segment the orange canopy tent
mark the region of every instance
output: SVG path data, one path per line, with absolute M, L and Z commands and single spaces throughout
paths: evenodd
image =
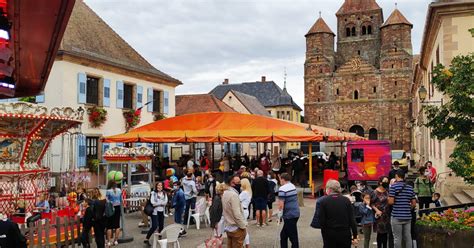
M 131 130 L 127 133 L 106 137 L 104 138 L 103 142 L 143 142 L 156 143 L 217 142 L 300 142 L 323 141 L 323 135 L 306 129 L 305 127 L 298 124 L 263 116 L 237 113 L 217 112 L 208 112 L 204 113 L 196 113 L 163 119 Z

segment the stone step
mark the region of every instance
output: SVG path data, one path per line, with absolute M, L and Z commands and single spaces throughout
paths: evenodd
M 442 197 L 443 206 L 448 206 L 461 204 L 458 200 L 453 197 Z
M 469 203 L 473 202 L 472 201 L 469 196 L 464 193 L 458 192 L 460 193 L 453 193 L 454 198 L 455 198 L 462 204 Z
M 471 201 L 474 202 L 474 189 L 466 189 L 462 191 L 464 192 L 463 193 L 470 197 Z

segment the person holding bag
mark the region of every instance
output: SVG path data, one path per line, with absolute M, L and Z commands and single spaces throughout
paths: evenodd
M 163 183 L 158 181 L 155 185 L 155 191 L 151 192 L 150 201 L 154 208 L 153 212 L 151 216 L 152 224 L 146 236 L 144 243 L 151 245 L 149 239 L 158 227 L 159 234 L 163 230 L 164 224 L 164 213 L 165 207 L 168 201 L 167 194 L 163 190 Z
M 417 196 L 419 204 L 419 209 L 428 208 L 429 208 L 430 204 L 432 201 L 432 197 L 434 190 L 433 185 L 431 182 L 430 178 L 428 178 L 429 174 L 429 172 L 426 167 L 421 167 L 419 170 L 420 176 L 416 178 L 415 182 L 414 183 L 414 191 Z

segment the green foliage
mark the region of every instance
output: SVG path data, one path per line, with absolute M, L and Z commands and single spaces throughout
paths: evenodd
M 98 168 L 99 168 L 100 160 L 96 159 L 88 159 L 87 164 L 87 166 L 89 170 L 89 172 L 94 173 L 92 174 L 97 174 Z
M 474 139 L 472 135 L 474 125 L 474 53 L 465 56 L 461 55 L 454 58 L 451 63 L 451 67 L 448 68 L 440 64 L 434 68 L 432 82 L 438 91 L 442 92 L 449 100 L 441 106 L 426 106 L 425 111 L 428 121 L 426 125 L 432 129 L 431 134 L 440 140 L 448 139 L 454 139 L 457 144 L 451 156 L 451 160 L 448 165 L 457 175 L 463 177 L 469 184 L 474 184 L 474 168 L 473 161 Z
M 29 97 L 25 97 L 19 98 L 19 101 L 31 103 L 36 103 L 36 97 L 34 96 L 27 96 Z

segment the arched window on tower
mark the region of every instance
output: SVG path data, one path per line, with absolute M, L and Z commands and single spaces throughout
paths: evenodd
M 362 26 L 362 35 L 366 35 L 367 34 L 367 30 L 366 26 Z
M 372 29 L 371 25 L 368 25 L 367 30 L 367 34 L 370 35 L 372 34 Z
M 337 87 L 336 91 L 336 95 L 339 95 L 339 89 Z
M 377 140 L 378 138 L 378 132 L 376 128 L 372 128 L 370 129 L 369 130 L 369 140 Z
M 346 29 L 346 37 L 350 37 L 351 36 L 351 32 L 349 27 L 347 28 Z
M 354 98 L 355 100 L 359 99 L 359 94 L 358 90 L 355 90 L 354 93 Z
M 356 36 L 356 31 L 355 27 L 352 27 L 351 32 L 351 36 Z

